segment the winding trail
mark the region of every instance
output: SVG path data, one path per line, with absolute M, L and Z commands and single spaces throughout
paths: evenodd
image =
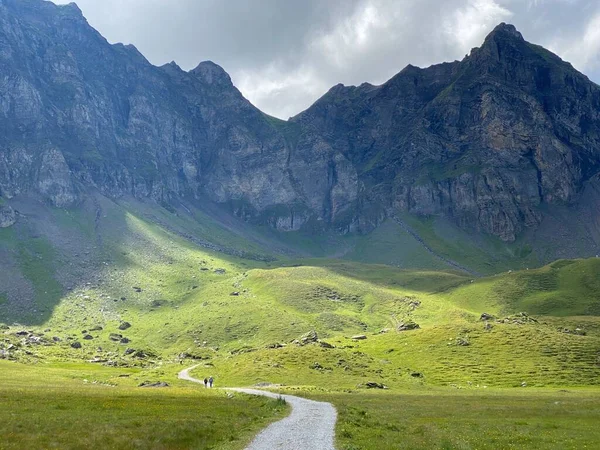
M 292 408 L 291 414 L 287 417 L 270 425 L 257 435 L 246 450 L 335 450 L 334 443 L 334 430 L 337 417 L 337 411 L 330 403 L 318 402 L 290 395 L 281 395 L 262 390 L 239 388 L 229 388 L 228 390 L 247 394 L 264 396 L 274 398 L 282 397 Z M 178 375 L 179 379 L 204 384 L 201 380 L 193 378 L 188 372 L 198 366 L 194 366 L 181 371 Z

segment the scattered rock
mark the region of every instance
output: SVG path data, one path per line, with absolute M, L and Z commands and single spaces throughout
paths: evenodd
M 419 372 L 411 372 L 411 374 L 410 375 L 415 378 L 423 378 L 423 374 Z
M 571 330 L 567 328 L 560 328 L 559 326 L 558 331 L 563 333 L 577 335 L 582 336 L 586 336 L 586 331 L 580 328 L 576 328 L 575 330 Z
M 265 348 L 270 349 L 275 349 L 287 347 L 285 346 L 287 345 L 279 343 L 275 343 L 273 344 L 269 344 L 265 346 Z
M 116 342 L 122 341 L 120 340 L 123 339 L 123 336 L 120 334 L 115 333 L 111 333 L 109 336 L 109 339 Z
M 418 300 L 414 300 L 410 302 L 409 305 L 408 304 L 410 310 L 413 311 L 418 308 L 421 304 L 422 303 Z
M 481 314 L 480 319 L 482 321 L 496 320 L 495 319 L 495 317 L 490 314 L 484 312 L 484 313 Z
M 75 349 L 81 349 L 82 347 L 81 343 L 76 341 L 76 342 L 71 343 L 71 347 Z
M 538 323 L 538 320 L 532 317 L 528 316 L 528 313 L 522 312 L 514 316 L 511 316 L 501 319 L 496 320 L 497 323 L 512 324 L 516 324 L 518 325 Z
M 141 387 L 151 387 L 158 388 L 169 387 L 169 384 L 165 382 L 156 382 L 144 381 L 138 386 Z
M 131 348 L 127 348 L 124 353 L 126 355 L 130 355 L 136 352 L 136 350 Z
M 7 228 L 15 224 L 17 220 L 16 214 L 12 207 L 7 204 L 0 203 L 0 228 Z
M 321 347 L 324 348 L 331 349 L 335 348 L 335 346 L 327 342 L 319 340 L 318 342 Z
M 129 329 L 132 325 L 128 322 L 125 321 L 120 324 L 118 328 L 120 329 L 118 330 L 125 330 Z
M 367 336 L 365 335 L 357 335 L 352 337 L 352 340 L 366 340 L 367 338 Z
M 468 337 L 459 337 L 457 338 L 456 339 L 456 344 L 459 346 L 470 346 L 470 342 Z
M 103 327 L 98 325 L 96 326 L 95 326 L 88 331 L 92 332 L 97 331 L 102 331 L 103 329 Z
M 226 270 L 222 268 L 218 268 L 214 270 L 214 273 L 217 274 L 222 275 L 226 273 Z
M 387 389 L 389 388 L 385 385 L 380 383 L 370 381 L 372 382 L 366 382 L 365 386 L 370 389 Z
M 311 369 L 318 370 L 322 370 L 325 368 L 317 362 L 315 362 L 308 367 Z
M 126 344 L 130 343 L 130 339 L 126 337 L 124 337 L 119 341 L 121 345 L 122 344 Z
M 52 336 L 52 340 L 55 342 L 60 342 L 63 340 L 59 337 L 57 336 L 54 336 L 53 338 Z
M 90 360 L 88 360 L 88 362 L 93 363 L 105 363 L 109 361 L 107 359 L 103 359 L 98 356 L 97 355 L 94 359 Z
M 396 328 L 399 332 L 407 331 L 412 330 L 419 329 L 420 327 L 418 324 L 411 320 L 408 321 L 399 323 Z
M 318 336 L 315 330 L 311 330 L 303 335 L 297 340 L 293 343 L 297 343 L 302 346 L 306 345 L 310 343 L 313 343 L 318 341 Z
M 87 334 L 82 338 L 85 340 L 92 340 L 94 339 L 93 336 L 92 336 L 88 334 Z
M 24 330 L 22 330 L 15 333 L 18 336 L 27 336 L 32 333 L 29 332 Z
M 490 331 L 493 327 L 493 325 L 486 321 L 484 325 L 484 330 L 486 331 Z
M 131 287 L 138 293 L 141 293 L 142 291 L 143 290 L 139 287 L 135 286 Z
M 239 292 L 235 291 L 236 292 L 232 292 L 231 291 L 230 296 L 239 296 L 240 294 Z

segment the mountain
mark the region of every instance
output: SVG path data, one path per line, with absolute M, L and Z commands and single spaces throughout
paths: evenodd
M 61 6 L 41 0 L 0 0 L 0 226 L 7 227 L 26 217 L 24 201 L 41 201 L 56 208 L 92 211 L 87 205 L 99 196 L 118 202 L 130 199 L 174 212 L 210 208 L 217 222 L 235 217 L 253 225 L 266 225 L 278 232 L 301 232 L 326 241 L 326 254 L 364 259 L 354 245 L 357 238 L 366 252 L 376 238 L 390 255 L 372 261 L 405 265 L 391 254 L 406 254 L 406 242 L 428 256 L 447 267 L 463 268 L 457 261 L 478 270 L 482 260 L 518 260 L 519 266 L 538 265 L 559 257 L 594 256 L 600 246 L 600 117 L 600 88 L 551 52 L 527 42 L 512 25 L 501 24 L 463 60 L 422 69 L 410 65 L 382 86 L 334 87 L 306 111 L 285 122 L 262 113 L 243 97 L 222 68 L 208 60 L 187 73 L 173 63 L 160 67 L 152 66 L 132 45 L 110 44 L 88 24 L 76 4 Z M 280 235 L 276 238 L 289 242 L 298 240 Z M 341 243 L 339 235 L 353 237 Z
M 523 230 L 538 226 L 543 220 L 543 207 L 568 205 L 574 207 L 586 201 L 587 190 L 598 190 L 600 163 L 600 88 L 555 55 L 526 41 L 512 25 L 500 24 L 486 39 L 482 47 L 473 49 L 463 61 L 438 65 L 423 69 L 409 66 L 386 83 L 377 87 L 366 84 L 356 87 L 336 86 L 306 111 L 294 118 L 293 122 L 324 136 L 332 147 L 348 158 L 356 169 L 363 184 L 361 203 L 375 205 L 386 211 L 400 210 L 419 215 L 440 215 L 452 218 L 462 228 L 498 236 L 505 241 L 514 241 Z
M 6 198 L 29 192 L 37 193 L 57 207 L 70 207 L 79 203 L 91 189 L 113 198 L 129 195 L 163 204 L 177 203 L 180 198 L 206 199 L 227 204 L 237 215 L 250 219 L 263 219 L 282 229 L 298 229 L 311 216 L 330 219 L 354 200 L 357 187 L 356 175 L 349 161 L 329 147 L 319 136 L 307 137 L 292 147 L 283 131 L 244 98 L 221 67 L 211 62 L 203 62 L 190 72 L 184 72 L 174 63 L 159 68 L 152 65 L 132 46 L 111 45 L 89 25 L 76 5 L 59 6 L 40 0 L 1 0 L 0 5 L 1 76 L 0 125 L 4 131 L 0 139 L 0 194 Z

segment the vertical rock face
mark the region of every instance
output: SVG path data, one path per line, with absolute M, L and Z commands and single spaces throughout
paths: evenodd
M 461 227 L 487 232 L 510 242 L 526 227 L 534 226 L 541 220 L 539 205 L 572 204 L 578 202 L 586 182 L 600 170 L 600 88 L 555 55 L 540 47 L 527 43 L 512 25 L 500 24 L 486 39 L 482 47 L 474 49 L 463 61 L 420 69 L 410 66 L 382 86 L 336 87 L 293 121 L 326 136 L 329 144 L 352 161 L 366 187 L 363 202 L 378 202 L 388 211 L 400 210 L 423 215 L 444 215 L 453 218 Z
M 382 86 L 335 87 L 306 111 L 286 123 L 265 115 L 243 98 L 221 66 L 206 61 L 187 73 L 173 63 L 158 68 L 150 64 L 133 46 L 111 45 L 89 25 L 75 4 L 60 6 L 41 0 L 0 0 L 0 195 L 7 198 L 33 191 L 57 207 L 70 207 L 92 188 L 112 197 L 131 195 L 166 204 L 184 196 L 224 204 L 237 216 L 285 230 L 333 228 L 340 231 L 368 231 L 397 211 L 449 217 L 463 228 L 485 232 L 511 242 L 525 229 L 539 224 L 544 206 L 579 204 L 587 183 L 600 171 L 600 88 L 552 53 L 525 41 L 516 28 L 502 23 L 463 61 L 436 65 L 423 70 L 410 65 Z
M 167 203 L 178 197 L 187 196 L 224 203 L 249 220 L 261 221 L 283 229 L 298 229 L 310 220 L 333 223 L 356 195 L 356 183 L 349 187 L 347 179 L 357 179 L 352 164 L 324 142 L 319 146 L 319 158 L 314 161 L 296 148 L 281 130 L 285 123 L 277 124 L 249 103 L 234 86 L 224 69 L 211 62 L 204 62 L 190 72 L 184 72 L 174 63 L 159 68 L 151 65 L 133 46 L 111 45 L 89 26 L 76 5 L 59 6 L 40 0 L 0 0 L 0 126 L 7 131 L 0 136 L 0 194 L 8 197 L 34 190 L 58 207 L 72 206 L 88 188 L 95 188 L 112 197 L 128 194 Z M 315 178 L 308 178 L 301 172 L 309 165 Z M 327 181 L 333 165 L 336 175 Z
M 0 197 L 0 228 L 6 228 L 11 226 L 15 224 L 17 219 L 16 220 L 16 215 L 14 210 L 8 205 L 3 203 L 3 201 Z

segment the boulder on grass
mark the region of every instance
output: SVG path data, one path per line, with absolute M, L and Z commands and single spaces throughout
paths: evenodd
M 420 329 L 420 327 L 418 324 L 411 320 L 408 321 L 399 323 L 396 328 L 398 332 Z
M 372 382 L 366 382 L 365 386 L 370 389 L 387 389 L 389 388 L 385 385 L 380 383 L 370 381 Z

